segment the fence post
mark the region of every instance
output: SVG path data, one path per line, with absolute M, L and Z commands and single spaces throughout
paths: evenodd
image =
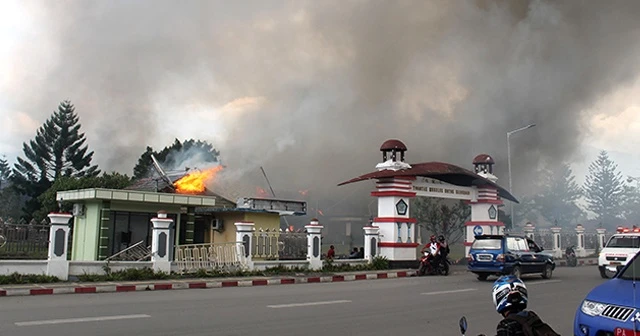
M 252 254 L 253 241 L 254 225 L 256 225 L 252 222 L 235 222 L 236 232 L 237 251 L 236 252 L 240 260 L 246 260 L 247 267 L 251 270 L 253 269 Z
M 528 222 L 524 227 L 523 229 L 526 237 L 530 239 L 535 240 L 534 237 L 534 233 L 535 227 L 532 223 Z
M 577 242 L 576 255 L 579 257 L 585 257 L 586 255 L 585 245 L 584 234 L 585 230 L 583 226 L 581 224 L 577 224 L 575 230 L 577 237 Z
M 169 242 L 170 232 L 170 228 L 173 223 L 173 219 L 167 218 L 167 213 L 161 209 L 157 214 L 157 217 L 152 218 L 151 221 L 153 225 L 153 229 L 151 249 L 152 252 L 151 259 L 154 271 L 160 271 L 170 273 L 171 271 L 171 263 L 169 260 L 169 251 L 173 248 L 173 244 Z
M 372 261 L 372 259 L 378 255 L 378 249 L 379 231 L 380 231 L 379 227 L 373 226 L 367 226 L 363 228 L 365 233 L 364 249 L 365 253 L 364 258 L 370 262 Z
M 562 256 L 561 239 L 560 231 L 561 233 L 561 228 L 559 227 L 552 227 L 550 229 L 553 235 L 553 251 L 554 257 L 559 258 L 563 257 Z
M 311 224 L 304 226 L 307 231 L 307 242 L 308 246 L 307 255 L 307 260 L 309 263 L 309 268 L 312 270 L 322 269 L 321 250 L 321 235 L 323 226 L 319 225 L 317 218 L 313 218 L 310 223 Z
M 72 217 L 72 215 L 67 213 L 50 213 L 48 216 L 50 220 L 50 224 L 48 254 L 47 275 L 56 277 L 62 280 L 68 280 L 69 270 L 69 262 L 67 259 L 67 254 L 68 250 L 67 246 L 70 227 L 69 226 L 69 221 Z
M 606 229 L 604 228 L 598 228 L 596 229 L 598 241 L 598 251 L 602 251 L 605 245 L 605 237 Z

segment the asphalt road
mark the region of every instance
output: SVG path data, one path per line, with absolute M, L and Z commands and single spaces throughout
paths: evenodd
M 177 335 L 183 336 L 238 335 L 318 336 L 337 335 L 459 335 L 458 320 L 464 314 L 470 326 L 467 335 L 494 334 L 499 315 L 493 309 L 490 294 L 491 281 L 480 282 L 471 274 L 457 274 L 447 277 L 427 277 L 348 282 L 236 288 L 70 295 L 8 297 L 0 298 L 0 335 L 44 335 L 51 336 L 84 335 L 136 335 L 140 336 Z M 531 308 L 536 311 L 562 335 L 571 335 L 573 316 L 578 305 L 590 289 L 603 282 L 594 265 L 574 268 L 557 268 L 552 280 L 543 280 L 536 275 L 524 279 L 529 288 Z

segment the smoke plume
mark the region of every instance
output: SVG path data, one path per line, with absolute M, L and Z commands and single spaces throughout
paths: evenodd
M 279 198 L 309 198 L 312 208 L 317 204 L 325 214 L 367 214 L 371 184 L 336 187 L 339 182 L 371 171 L 382 158 L 378 148 L 387 138 L 400 138 L 408 147 L 407 162 L 444 161 L 470 168 L 473 156 L 485 152 L 496 157 L 498 182 L 507 187 L 506 132 L 534 122 L 536 127 L 511 137 L 514 191 L 520 196 L 531 182 L 527 177 L 541 160 L 570 161 L 579 157 L 578 147 L 586 135 L 587 109 L 603 96 L 637 79 L 640 50 L 640 2 L 636 1 L 403 1 L 190 1 L 178 4 L 172 1 L 148 1 L 41 1 L 41 28 L 52 46 L 47 54 L 31 56 L 51 66 L 30 89 L 19 93 L 23 109 L 46 114 L 64 98 L 74 102 L 95 157 L 103 167 L 129 173 L 147 144 L 159 150 L 177 137 L 206 140 L 216 144 L 227 167 L 223 174 L 232 181 L 268 188 L 258 167 L 263 166 Z M 306 197 L 297 190 L 310 190 Z

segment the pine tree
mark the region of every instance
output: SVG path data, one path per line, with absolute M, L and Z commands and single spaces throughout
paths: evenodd
M 617 169 L 617 165 L 609 157 L 607 151 L 601 151 L 597 159 L 588 168 L 589 172 L 586 178 L 584 189 L 587 202 L 587 209 L 596 214 L 598 220 L 606 227 L 611 227 L 615 219 L 620 216 L 620 209 L 624 193 L 624 184 L 622 175 Z
M 622 214 L 627 223 L 633 225 L 638 225 L 640 222 L 640 189 L 639 182 L 636 186 L 632 186 L 628 185 L 624 187 L 624 200 L 622 206 Z
M 539 194 L 534 198 L 537 210 L 548 222 L 553 223 L 562 227 L 567 227 L 580 218 L 584 214 L 577 204 L 582 196 L 582 191 L 579 185 L 575 182 L 575 178 L 569 165 L 564 163 L 553 169 L 547 167 L 541 174 L 543 188 Z
M 0 190 L 1 190 L 6 186 L 6 182 L 7 182 L 10 176 L 11 170 L 9 165 L 6 159 L 6 156 L 3 156 L 0 160 Z
M 80 133 L 79 117 L 70 101 L 64 101 L 59 104 L 58 108 L 43 124 L 37 131 L 35 138 L 28 143 L 23 144 L 24 158 L 18 157 L 17 162 L 14 166 L 12 180 L 19 191 L 30 198 L 25 208 L 26 218 L 30 218 L 33 212 L 41 207 L 37 197 L 49 188 L 56 179 L 62 176 L 83 177 L 97 176 L 100 172 L 96 165 L 92 166 L 91 162 L 94 152 L 88 152 L 84 133 Z

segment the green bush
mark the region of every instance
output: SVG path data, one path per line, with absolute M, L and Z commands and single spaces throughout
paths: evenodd
M 102 275 L 94 274 L 85 274 L 78 276 L 79 280 L 88 282 L 111 281 L 130 281 L 153 280 L 160 280 L 172 278 L 170 274 L 161 271 L 157 272 L 149 268 L 136 269 L 134 268 L 130 268 L 114 272 L 109 269 L 105 269 L 106 274 Z
M 57 277 L 53 276 L 46 275 L 30 274 L 20 274 L 16 272 L 9 275 L 0 275 L 0 284 L 27 284 L 48 283 L 52 283 L 61 281 Z
M 383 256 L 377 256 L 373 258 L 371 264 L 370 262 L 371 269 L 376 270 L 384 270 L 389 269 L 389 262 L 387 258 Z
M 349 264 L 336 264 L 331 260 L 324 260 L 322 271 L 327 272 L 342 272 L 357 271 L 376 270 L 380 270 L 389 269 L 389 263 L 386 257 L 376 256 L 378 257 L 374 257 L 370 263 L 362 264 L 357 264 L 353 265 Z

